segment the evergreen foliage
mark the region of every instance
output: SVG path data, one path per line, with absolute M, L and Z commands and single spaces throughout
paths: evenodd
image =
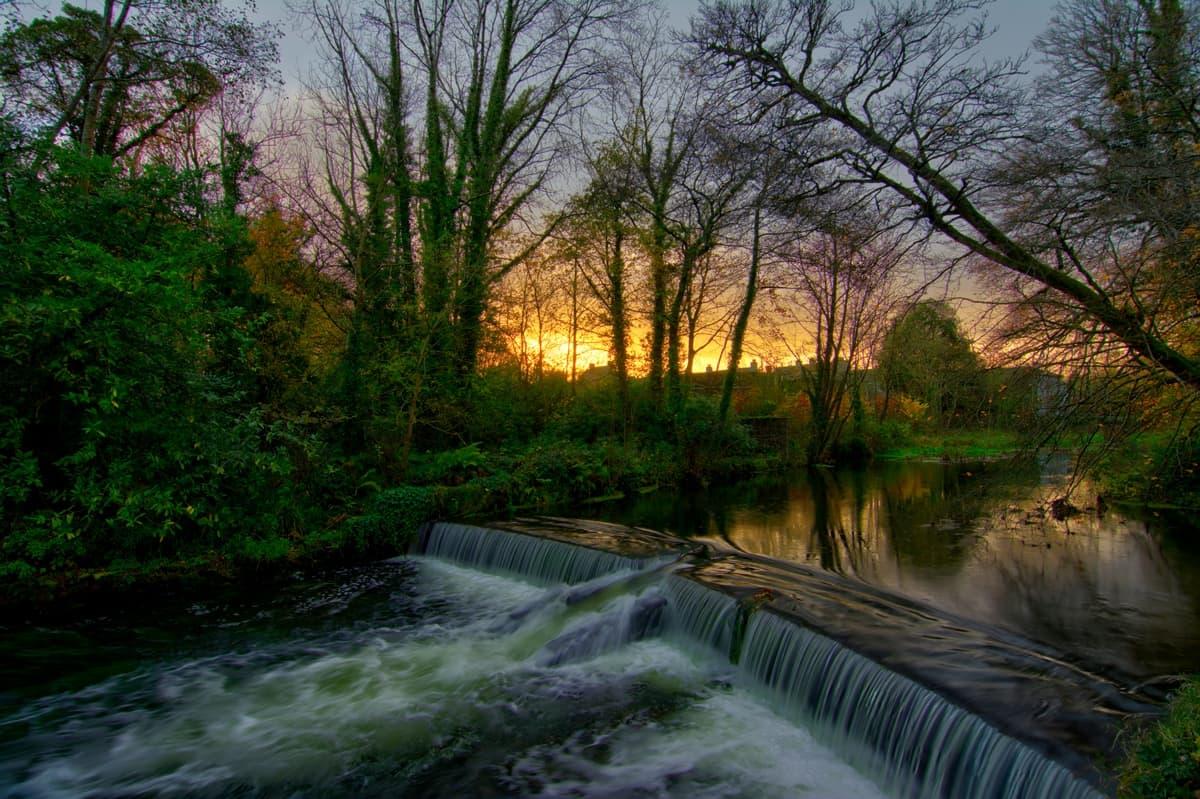
M 968 420 L 978 418 L 983 398 L 983 370 L 970 342 L 960 329 L 956 314 L 947 304 L 935 301 L 922 301 L 914 305 L 898 318 L 885 336 L 879 357 L 881 377 L 889 394 L 903 394 L 921 401 L 928 410 L 934 423 L 940 427 L 960 425 Z
M 987 373 L 946 303 L 917 301 L 877 340 L 891 307 L 874 301 L 884 273 L 805 266 L 811 287 L 794 318 L 816 320 L 819 355 L 805 366 L 746 369 L 757 297 L 778 295 L 778 264 L 842 198 L 836 166 L 790 117 L 771 142 L 746 142 L 724 117 L 754 105 L 754 85 L 704 85 L 703 58 L 724 48 L 720 15 L 698 26 L 689 67 L 627 0 L 488 4 L 416 20 L 404 16 L 443 6 L 381 4 L 382 15 L 315 1 L 308 12 L 331 79 L 320 93 L 325 173 L 304 176 L 309 205 L 256 188 L 264 159 L 247 98 L 273 81 L 274 31 L 222 0 L 112 0 L 96 11 L 66 3 L 56 18 L 8 18 L 0 49 L 0 577 L 52 578 L 134 564 L 201 561 L 257 567 L 331 553 L 362 554 L 400 547 L 426 518 L 575 503 L 687 480 L 700 483 L 783 462 L 789 453 L 738 423 L 750 416 L 788 417 L 791 452 L 815 461 L 861 461 L 882 450 L 920 452 L 929 440 L 958 452 L 957 431 L 1030 425 L 1040 415 L 1037 368 L 1020 391 L 1013 373 Z M 910 174 L 940 197 L 930 226 L 1086 306 L 1065 322 L 1092 319 L 1121 350 L 1090 361 L 1103 375 L 1132 368 L 1182 408 L 1194 402 L 1195 298 L 1192 5 L 1148 0 L 1100 23 L 1117 32 L 1121 67 L 1098 77 L 1091 59 L 1068 91 L 1083 108 L 1073 125 L 1101 189 L 1133 181 L 1148 245 L 1135 249 L 1150 265 L 1123 301 L 1072 280 L 982 216 L 974 233 L 949 225 L 971 192 L 946 188 L 924 160 Z M 539 286 L 560 279 L 559 264 L 571 263 L 571 374 L 547 368 L 539 321 L 536 364 L 497 331 L 504 280 L 519 273 Z M 1116 492 L 1159 499 L 1195 489 L 1195 412 L 1169 441 L 1150 438 L 1111 475 Z M 581 192 L 535 225 L 529 212 L 555 183 L 591 100 L 612 105 L 614 127 L 590 147 Z M 709 381 L 692 370 L 699 320 L 712 312 L 708 292 L 725 292 L 710 337 L 729 367 Z M 1068 66 L 1085 31 L 1062 17 L 1041 46 Z M 612 367 L 576 375 L 580 330 L 608 345 Z M 1121 232 L 1128 208 L 1118 202 L 1081 213 Z M 831 334 L 870 316 L 858 346 Z M 892 266 L 907 257 L 909 244 L 890 240 L 880 247 Z M 915 19 L 913 30 L 943 30 L 952 16 Z M 846 197 L 858 214 L 888 218 L 889 210 Z M 891 187 L 889 170 L 872 165 L 860 178 Z M 1155 405 L 1133 390 L 1127 408 Z M 818 102 L 807 126 L 833 113 Z M 1172 180 L 1140 180 L 1166 165 Z M 614 74 L 594 69 L 603 54 Z
M 295 478 L 297 456 L 315 458 L 316 441 L 261 400 L 254 362 L 267 352 L 256 338 L 273 320 L 271 307 L 250 292 L 249 276 L 238 266 L 226 269 L 228 251 L 243 251 L 247 243 L 243 225 L 208 206 L 203 176 L 154 167 L 130 175 L 105 156 L 84 156 L 69 147 L 53 151 L 43 172 L 8 159 L 2 242 L 11 264 L 0 276 L 0 347 L 4 464 L 2 479 L 4 570 L 17 573 L 102 566 L 115 557 L 179 555 L 289 535 L 304 524 L 306 486 Z

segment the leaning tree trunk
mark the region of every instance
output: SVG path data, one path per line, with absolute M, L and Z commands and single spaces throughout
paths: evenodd
M 756 297 L 760 255 L 760 231 L 761 209 L 756 206 L 754 214 L 751 259 L 746 292 L 731 336 L 729 366 L 725 378 L 718 413 L 721 425 L 726 423 L 731 405 L 737 370 L 741 355 L 745 334 Z

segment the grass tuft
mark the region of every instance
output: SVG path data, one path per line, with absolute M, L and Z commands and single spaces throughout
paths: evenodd
M 1200 674 L 1189 679 L 1173 698 L 1166 718 L 1141 732 L 1133 739 L 1121 770 L 1119 796 L 1125 799 L 1193 799 L 1200 795 Z

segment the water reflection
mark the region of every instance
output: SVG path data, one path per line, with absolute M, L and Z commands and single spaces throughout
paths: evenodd
M 1200 668 L 1200 539 L 1194 526 L 1182 517 L 1109 512 L 1056 521 L 1037 508 L 1056 492 L 1062 464 L 954 464 L 909 462 L 879 464 L 867 470 L 816 469 L 781 480 L 716 489 L 699 495 L 653 495 L 626 506 L 605 509 L 609 519 L 713 540 L 748 552 L 822 568 L 924 601 L 957 615 L 1000 626 L 1028 638 L 1050 644 L 1082 664 L 1140 679 Z

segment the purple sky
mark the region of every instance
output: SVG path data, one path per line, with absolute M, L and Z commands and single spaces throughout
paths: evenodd
M 1044 29 L 1052 14 L 1054 3 L 1050 0 L 996 0 L 989 11 L 989 19 L 997 31 L 984 52 L 990 57 L 1017 55 L 1029 49 L 1034 37 Z M 294 85 L 296 77 L 302 72 L 311 54 L 311 48 L 293 28 L 285 0 L 257 0 L 259 16 L 280 22 L 288 35 L 282 44 L 282 70 L 288 83 Z M 700 5 L 700 0 L 662 0 L 669 13 L 672 24 L 681 29 L 686 29 L 690 17 Z M 866 0 L 858 0 L 860 5 L 867 6 Z
M 993 57 L 1017 55 L 1029 49 L 1034 37 L 1044 29 L 1053 12 L 1055 0 L 995 0 L 989 11 L 989 20 L 998 31 L 985 49 L 986 56 Z M 290 85 L 295 85 L 297 77 L 303 73 L 313 49 L 294 28 L 286 0 L 256 0 L 259 17 L 280 23 L 287 36 L 281 44 L 282 63 L 281 68 L 285 78 Z M 660 0 L 667 10 L 672 23 L 680 29 L 686 29 L 690 17 L 700 5 L 700 0 Z M 23 7 L 26 17 L 55 12 L 61 4 L 55 0 L 25 0 L 17 7 Z M 87 7 L 101 5 L 101 0 L 73 0 L 76 4 Z M 856 0 L 857 5 L 868 6 L 867 0 Z

